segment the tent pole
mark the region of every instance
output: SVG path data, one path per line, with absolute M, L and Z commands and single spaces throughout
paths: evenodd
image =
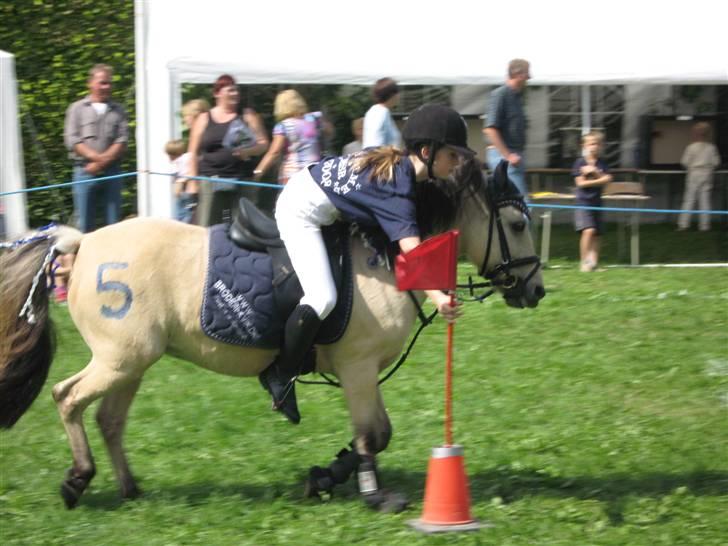
M 135 54 L 136 76 L 136 109 L 137 169 L 138 173 L 137 184 L 137 207 L 139 216 L 149 216 L 151 212 L 150 186 L 149 163 L 149 126 L 147 98 L 148 94 L 147 69 L 147 41 L 148 35 L 146 5 L 146 0 L 135 0 Z

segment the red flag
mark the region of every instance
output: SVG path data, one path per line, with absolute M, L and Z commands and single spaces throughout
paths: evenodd
M 427 239 L 415 248 L 405 254 L 397 255 L 395 262 L 395 274 L 397 286 L 400 291 L 413 290 L 452 290 L 456 289 L 457 242 L 459 231 L 451 230 L 440 235 Z

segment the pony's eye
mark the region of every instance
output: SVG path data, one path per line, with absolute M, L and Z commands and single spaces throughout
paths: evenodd
M 519 233 L 524 231 L 526 227 L 526 222 L 524 221 L 516 221 L 518 222 L 514 222 L 511 224 L 513 231 L 514 231 Z

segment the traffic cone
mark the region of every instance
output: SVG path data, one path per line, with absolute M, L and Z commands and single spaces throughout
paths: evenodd
M 416 529 L 428 533 L 451 531 L 469 531 L 479 529 L 483 526 L 471 517 L 470 510 L 470 497 L 467 477 L 465 472 L 463 450 L 462 446 L 458 445 L 434 447 L 429 461 L 425 492 L 423 513 L 419 520 L 410 520 L 409 524 Z

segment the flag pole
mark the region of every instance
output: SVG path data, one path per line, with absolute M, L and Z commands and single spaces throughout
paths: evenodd
M 445 431 L 445 446 L 451 446 L 452 445 L 452 359 L 453 349 L 454 323 L 449 322 L 447 328 L 446 363 L 445 392 L 445 420 L 444 425 Z M 455 306 L 455 295 L 451 292 L 450 299 L 450 305 Z

